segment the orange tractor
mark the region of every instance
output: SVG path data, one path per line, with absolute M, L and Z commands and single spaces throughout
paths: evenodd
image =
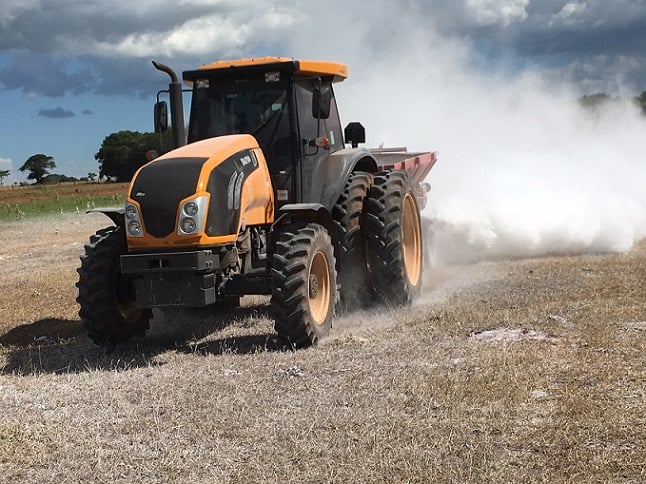
M 425 206 L 429 185 L 423 182 L 437 158 L 436 153 L 409 153 L 403 150 L 369 150 L 358 145 L 365 142 L 365 131 L 359 122 L 342 129 L 332 85 L 347 78 L 347 66 L 337 63 L 273 57 L 214 62 L 183 73 L 183 81 L 193 89 L 187 135 L 184 130 L 181 82 L 169 67 L 153 63 L 172 78 L 168 91 L 174 148 L 138 169 L 131 183 L 124 208 L 102 210 L 115 224 L 96 233 L 85 248 L 78 271 L 79 313 L 91 339 L 99 345 L 114 345 L 147 330 L 153 308 L 195 308 L 238 303 L 241 296 L 252 294 L 271 295 L 271 307 L 277 332 L 294 346 L 312 345 L 328 334 L 336 312 L 381 302 L 393 306 L 409 305 L 420 292 L 423 259 L 420 209 Z M 168 110 L 165 101 L 155 104 L 156 131 L 168 129 Z

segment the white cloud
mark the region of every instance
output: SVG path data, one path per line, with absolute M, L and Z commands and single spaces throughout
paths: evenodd
M 528 15 L 526 9 L 529 4 L 529 0 L 466 0 L 466 9 L 477 25 L 486 26 L 498 25 L 505 27 L 514 22 L 521 22 L 527 19 Z
M 247 16 L 247 11 L 239 8 L 229 13 L 216 13 L 196 17 L 172 26 L 168 30 L 156 31 L 136 31 L 112 38 L 98 39 L 79 45 L 75 38 L 64 39 L 65 49 L 80 54 L 98 55 L 104 57 L 141 57 L 162 55 L 167 56 L 208 56 L 208 62 L 215 53 L 235 55 L 266 38 L 275 42 L 287 36 L 298 18 L 298 14 L 287 9 L 275 7 L 262 10 L 260 15 Z
M 548 27 L 561 26 L 569 27 L 577 25 L 583 25 L 586 21 L 585 14 L 588 9 L 588 5 L 587 2 L 572 1 L 565 4 L 561 10 L 550 19 Z

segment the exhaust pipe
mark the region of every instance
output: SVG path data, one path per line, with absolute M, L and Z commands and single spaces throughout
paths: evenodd
M 185 139 L 184 114 L 182 92 L 182 85 L 179 81 L 175 72 L 170 67 L 152 60 L 152 62 L 155 68 L 168 74 L 171 79 L 169 86 L 169 92 L 171 116 L 173 147 L 177 148 L 186 144 Z

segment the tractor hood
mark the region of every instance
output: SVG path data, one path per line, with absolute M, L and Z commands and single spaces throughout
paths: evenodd
M 132 181 L 126 206 L 126 227 L 130 247 L 173 246 L 208 242 L 215 243 L 235 240 L 239 230 L 241 210 L 245 208 L 241 202 L 243 187 L 254 172 L 266 165 L 257 141 L 252 135 L 231 135 L 208 139 L 178 148 L 152 161 L 138 170 Z M 267 192 L 270 196 L 273 216 L 273 198 L 270 185 L 263 192 L 260 198 L 266 202 Z M 185 205 L 193 201 L 188 211 Z M 196 209 L 200 214 L 191 214 Z M 268 174 L 262 177 L 269 179 Z

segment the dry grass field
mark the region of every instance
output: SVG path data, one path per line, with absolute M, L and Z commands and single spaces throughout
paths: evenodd
M 7 221 L 22 220 L 46 214 L 82 213 L 89 209 L 106 206 L 122 206 L 125 199 L 125 194 L 128 188 L 129 183 L 99 183 L 77 182 L 66 182 L 61 184 L 41 185 L 34 184 L 23 186 L 0 186 L 0 223 Z
M 149 336 L 110 353 L 97 348 L 86 339 L 76 313 L 75 271 L 84 241 L 95 229 L 107 225 L 100 215 L 66 215 L 54 218 L 0 224 L 0 474 L 3 482 L 497 482 L 569 482 L 646 483 L 646 241 L 623 255 L 575 256 L 491 262 L 435 270 L 428 277 L 422 302 L 408 310 L 379 309 L 340 318 L 329 339 L 316 348 L 291 352 L 276 340 L 264 298 L 245 298 L 243 308 L 227 314 L 156 315 Z

